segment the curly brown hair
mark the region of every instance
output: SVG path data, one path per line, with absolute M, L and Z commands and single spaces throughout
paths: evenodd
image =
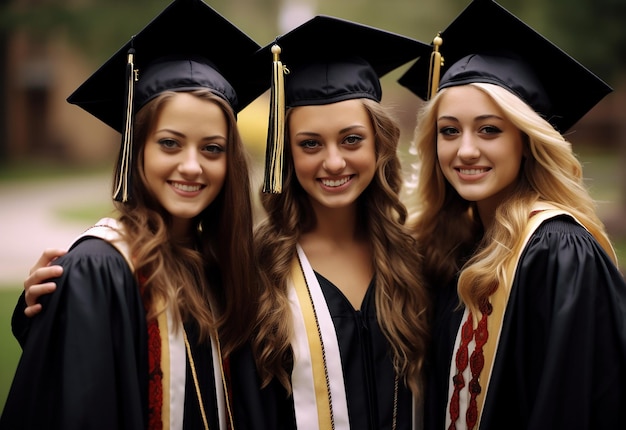
M 399 197 L 402 184 L 401 165 L 397 152 L 400 130 L 397 123 L 379 103 L 364 99 L 363 103 L 367 111 L 376 134 L 376 175 L 359 199 L 360 227 L 364 236 L 371 240 L 373 253 L 372 265 L 375 269 L 377 317 L 393 352 L 394 365 L 409 387 L 418 395 L 421 368 L 424 360 L 428 333 L 427 321 L 428 295 L 420 276 L 421 259 L 414 239 L 404 224 L 407 217 L 407 211 Z M 285 146 L 285 187 L 282 194 L 261 194 L 261 200 L 268 216 L 256 229 L 255 242 L 261 285 L 259 319 L 252 343 L 263 383 L 268 384 L 272 378 L 277 378 L 287 389 L 291 389 L 289 371 L 292 361 L 290 341 L 292 331 L 287 289 L 291 263 L 296 253 L 296 245 L 301 235 L 312 228 L 316 221 L 306 193 L 295 178 L 294 166 L 287 139 Z

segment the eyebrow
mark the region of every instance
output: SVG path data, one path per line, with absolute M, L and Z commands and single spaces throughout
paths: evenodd
M 474 121 L 482 121 L 490 119 L 504 120 L 504 118 L 498 115 L 494 114 L 487 114 L 483 115 L 480 115 L 474 118 Z M 437 118 L 437 121 L 446 120 L 454 121 L 459 122 L 458 118 L 451 116 L 444 115 L 442 116 Z
M 340 130 L 338 134 L 343 134 L 351 131 L 357 129 L 367 129 L 367 126 L 360 124 L 354 124 L 356 125 L 352 125 L 345 127 Z M 297 133 L 296 132 L 296 136 L 306 135 L 307 136 L 320 136 L 321 134 L 319 133 L 307 131 L 302 131 Z
M 155 130 L 155 134 L 162 133 L 170 133 L 175 135 L 179 137 L 186 137 L 186 135 L 185 134 L 175 130 L 166 128 L 161 129 Z M 200 139 L 203 140 L 208 140 L 223 139 L 221 140 L 227 141 L 227 137 L 220 134 L 216 134 L 216 135 L 205 136 Z

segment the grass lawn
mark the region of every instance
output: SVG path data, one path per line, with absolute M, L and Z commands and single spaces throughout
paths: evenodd
M 0 345 L 3 345 L 0 349 L 0 404 L 3 410 L 6 399 L 21 352 L 19 345 L 11 333 L 11 317 L 18 298 L 22 290 L 21 288 L 7 288 L 0 286 Z

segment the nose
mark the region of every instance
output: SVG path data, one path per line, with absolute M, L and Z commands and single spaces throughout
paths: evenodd
M 322 166 L 327 172 L 332 173 L 339 173 L 345 168 L 347 164 L 345 159 L 343 155 L 339 149 L 334 147 L 330 147 L 323 162 Z
M 189 149 L 181 154 L 181 158 L 182 157 L 178 166 L 178 171 L 183 175 L 187 177 L 192 177 L 198 175 L 202 173 L 202 169 L 199 158 L 200 154 L 199 155 L 197 151 Z
M 474 140 L 473 136 L 470 134 L 466 134 L 461 137 L 460 145 L 457 152 L 458 157 L 463 160 L 474 160 L 480 157 L 480 151 Z

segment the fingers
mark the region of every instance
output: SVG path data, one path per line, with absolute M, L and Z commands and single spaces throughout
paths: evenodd
M 34 266 L 30 269 L 29 274 L 33 275 L 33 272 L 42 267 L 48 266 L 55 260 L 62 255 L 66 254 L 66 250 L 58 248 L 47 248 L 42 254 L 39 259 Z
M 25 282 L 25 301 L 27 306 L 24 311 L 26 316 L 31 317 L 37 314 L 42 310 L 42 306 L 38 302 L 39 298 L 44 295 L 55 291 L 57 285 L 53 282 L 39 283 L 34 283 L 29 285 Z M 52 267 L 41 268 L 27 279 L 33 279 L 38 278 L 42 275 L 39 273 L 43 271 L 50 272 L 55 272 L 62 273 L 62 266 L 50 266 Z M 46 279 L 52 277 L 47 275 Z M 38 282 L 42 281 L 34 281 Z
M 55 260 L 66 253 L 66 250 L 50 248 L 44 251 L 39 259 L 36 263 L 30 270 L 29 275 L 24 282 L 25 297 L 26 307 L 24 312 L 27 317 L 31 317 L 41 312 L 42 308 L 38 301 L 41 296 L 53 292 L 56 288 L 55 282 L 43 282 L 49 279 L 59 277 L 63 272 L 62 266 L 49 266 Z
M 41 304 L 34 304 L 36 305 L 26 307 L 24 310 L 24 314 L 29 318 L 34 316 L 41 312 L 42 308 Z

